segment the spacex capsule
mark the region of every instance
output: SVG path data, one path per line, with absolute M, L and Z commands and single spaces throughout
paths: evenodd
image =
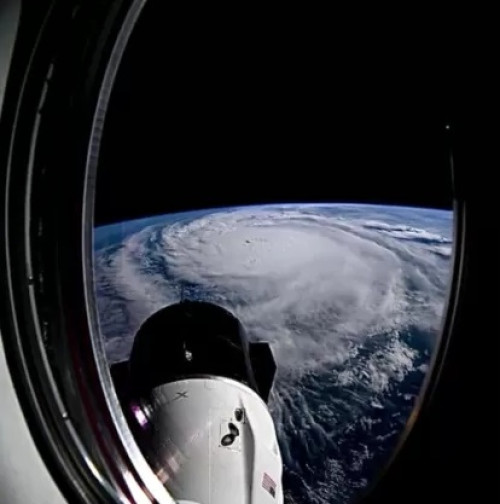
M 111 371 L 119 399 L 137 442 L 154 471 L 178 504 L 283 504 L 282 462 L 274 424 L 266 404 L 277 368 L 268 342 L 250 343 L 240 321 L 224 308 L 205 302 L 183 301 L 159 310 L 147 319 L 137 332 L 129 361 L 112 365 Z

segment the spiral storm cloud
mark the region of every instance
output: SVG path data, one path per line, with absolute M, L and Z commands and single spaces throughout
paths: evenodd
M 100 326 L 110 363 L 128 358 L 134 336 L 143 320 L 160 308 L 185 298 L 212 301 L 230 310 L 242 321 L 251 339 L 270 342 L 279 369 L 270 401 L 285 464 L 284 479 L 286 502 L 293 504 L 321 504 L 346 501 L 366 485 L 389 456 L 403 428 L 418 393 L 438 337 L 448 287 L 452 250 L 452 212 L 435 210 L 361 205 L 277 205 L 223 209 L 168 215 L 97 228 L 95 232 L 94 279 Z

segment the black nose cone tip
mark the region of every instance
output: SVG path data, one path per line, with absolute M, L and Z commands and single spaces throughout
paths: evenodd
M 228 377 L 244 383 L 252 388 L 257 389 L 250 358 L 249 345 L 245 331 L 238 319 L 227 310 L 212 303 L 195 301 L 183 301 L 161 309 L 153 314 L 142 324 L 135 337 L 130 360 L 130 378 L 134 387 L 142 392 L 146 392 L 159 385 L 198 375 Z

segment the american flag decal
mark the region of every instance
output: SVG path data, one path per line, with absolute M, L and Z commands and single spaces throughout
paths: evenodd
M 262 484 L 263 488 L 271 494 L 274 499 L 276 496 L 276 484 L 272 478 L 266 473 L 263 474 L 263 479 Z

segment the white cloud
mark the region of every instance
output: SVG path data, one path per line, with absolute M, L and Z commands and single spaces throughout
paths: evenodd
M 406 242 L 402 244 L 386 231 L 426 236 L 424 231 L 403 226 L 386 225 L 379 221 L 348 221 L 323 214 L 314 215 L 309 207 L 303 212 L 298 208 L 254 209 L 213 213 L 190 222 L 147 228 L 129 237 L 120 249 L 108 256 L 104 250 L 96 253 L 98 281 L 113 285 L 117 294 L 126 300 L 120 310 L 126 310 L 129 324 L 122 336 L 130 340 L 141 321 L 160 307 L 180 299 L 180 284 L 194 286 L 236 313 L 254 337 L 272 342 L 283 372 L 288 368 L 294 371 L 338 363 L 348 357 L 352 344 L 376 332 L 386 331 L 413 322 L 429 326 L 436 325 L 442 305 L 442 272 L 438 271 L 437 258 Z M 102 307 L 109 306 L 110 299 L 100 299 Z M 111 316 L 103 310 L 103 322 Z M 113 324 L 103 323 L 104 331 Z

